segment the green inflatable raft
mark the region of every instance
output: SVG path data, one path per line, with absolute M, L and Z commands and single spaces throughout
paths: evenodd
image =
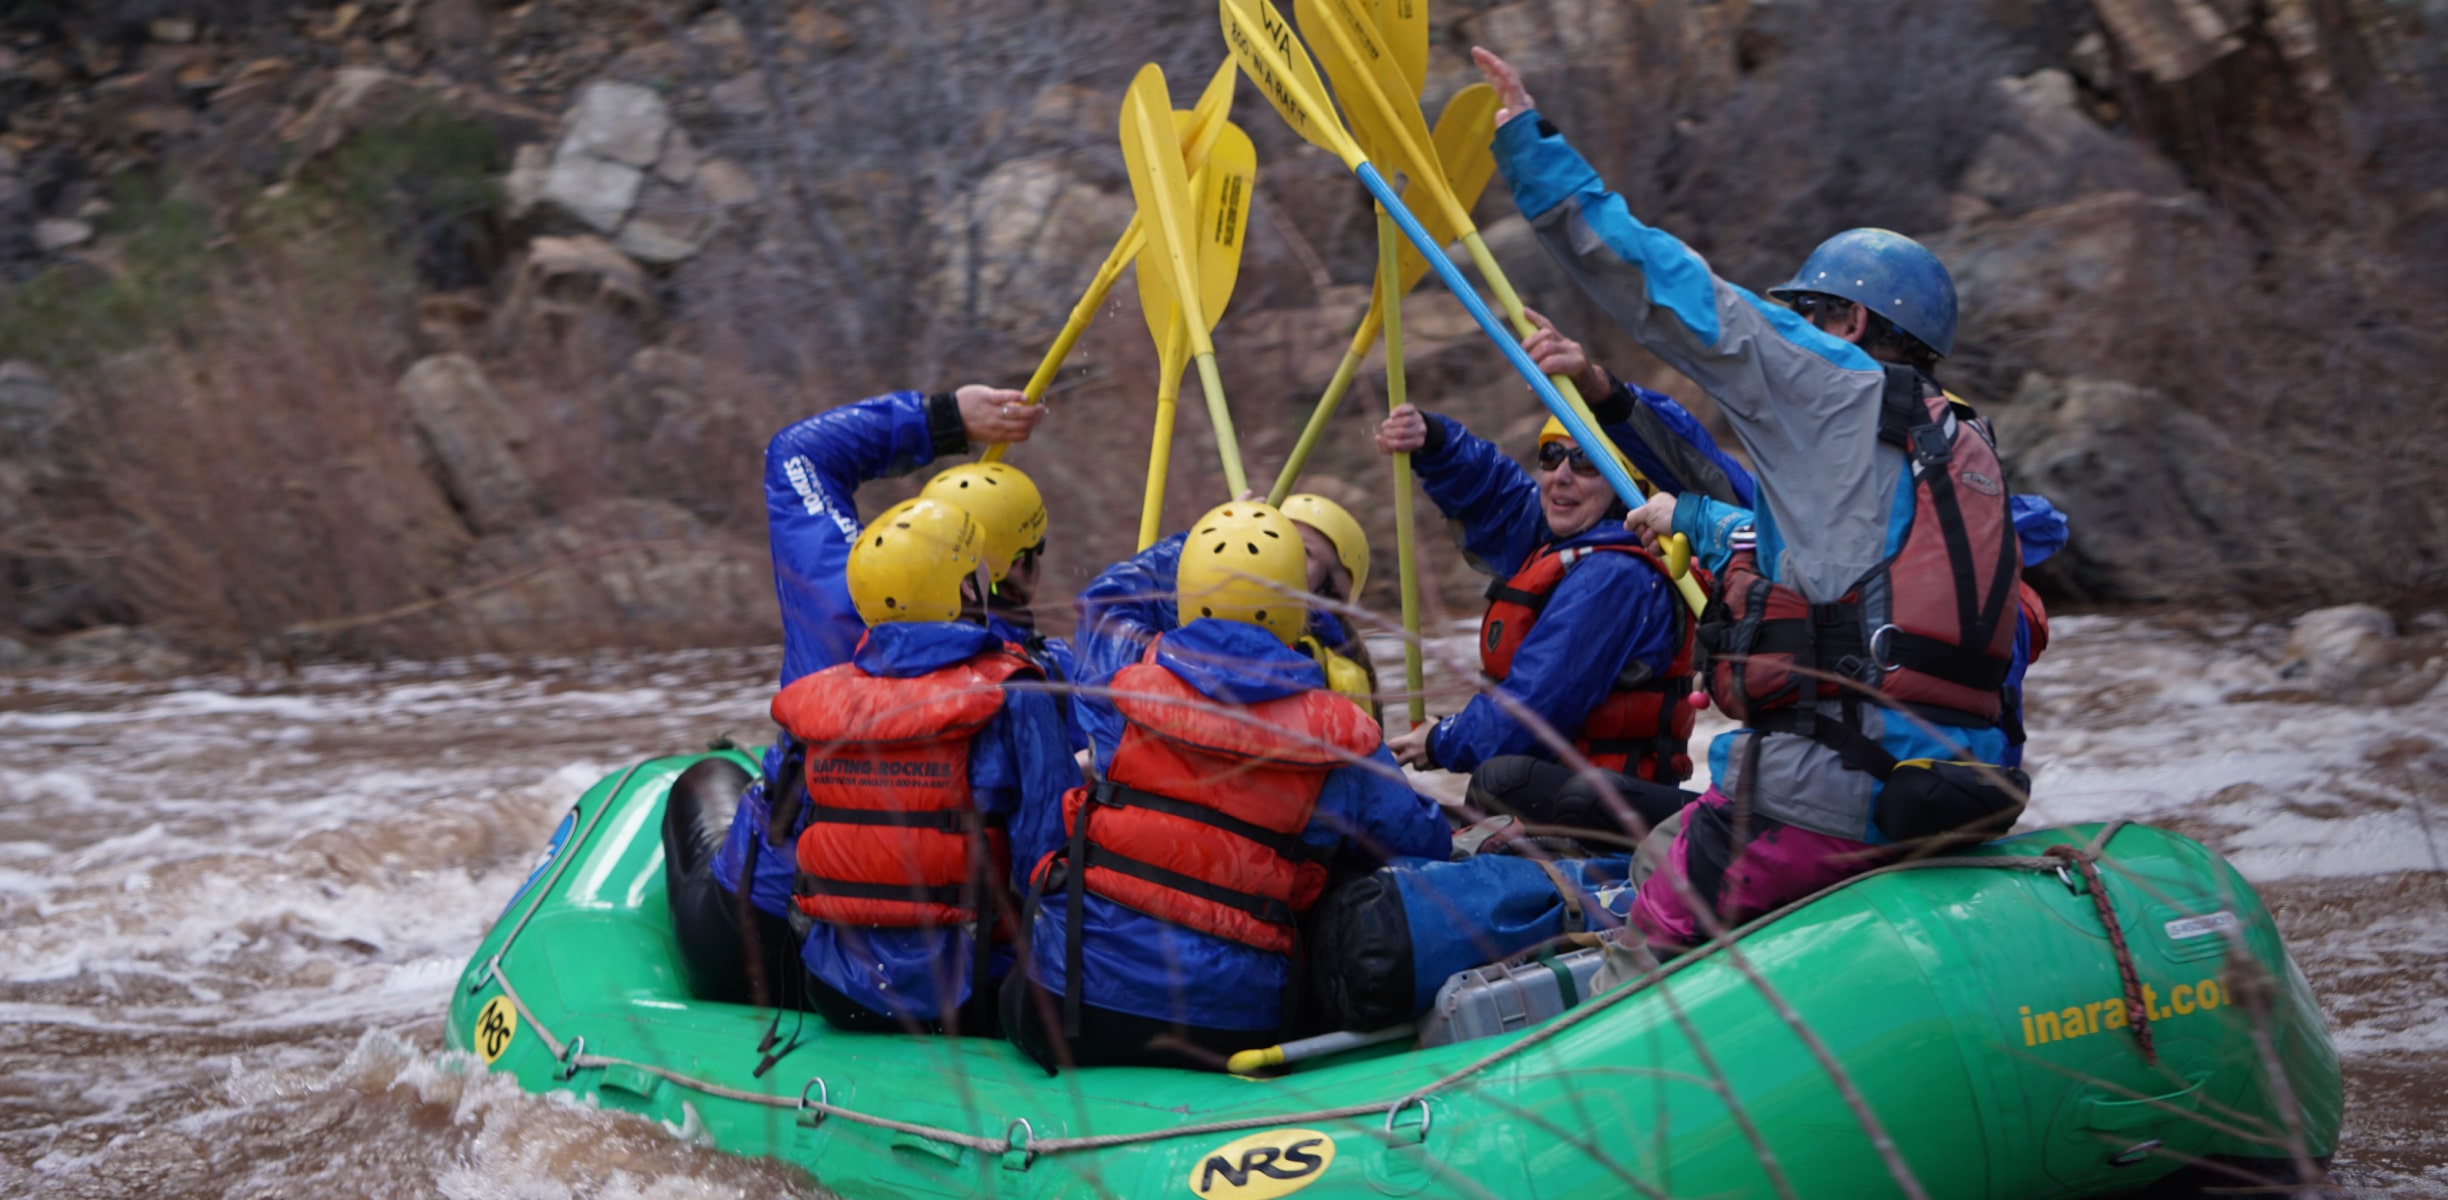
M 2193 840 L 2141 825 L 2045 829 L 1957 854 L 1937 865 L 1875 872 L 1743 930 L 1733 952 L 1707 951 L 1518 1033 L 1424 1049 L 1393 1042 L 1307 1062 L 1273 1079 L 1136 1068 L 1083 1069 L 1051 1079 L 1003 1041 L 834 1032 L 809 1016 L 798 1047 L 758 1076 L 771 1012 L 690 997 L 666 904 L 660 821 L 665 795 L 695 754 L 642 762 L 586 791 L 470 963 L 451 1003 L 448 1038 L 524 1086 L 655 1118 L 726 1151 L 786 1159 L 844 1197 L 1286 1196 L 1787 1196 L 2074 1197 L 2139 1189 L 2205 1160 L 2264 1176 L 2326 1160 L 2340 1127 L 2341 1077 L 2319 1010 L 2261 903 L 2233 869 Z M 2123 1017 L 2129 981 L 2146 1003 L 2149 1052 Z

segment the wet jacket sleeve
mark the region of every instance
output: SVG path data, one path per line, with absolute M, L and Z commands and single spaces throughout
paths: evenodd
M 1697 494 L 1746 507 L 1755 503 L 1753 478 L 1741 463 L 1721 449 L 1701 421 L 1668 395 L 1617 380 L 1608 401 L 1592 409 L 1609 436 L 1659 489 L 1678 496 Z
M 1834 600 L 1883 556 L 1903 456 L 1876 441 L 1876 424 L 1885 372 L 1863 350 L 1814 328 L 1795 313 L 1716 276 L 1701 257 L 1669 233 L 1643 224 L 1550 124 L 1530 112 L 1510 120 L 1497 130 L 1494 151 L 1518 205 L 1554 261 L 1628 333 L 1707 392 L 1730 421 L 1759 480 L 1764 571 L 1815 599 Z
M 1313 828 L 1339 833 L 1360 857 L 1378 862 L 1399 855 L 1445 860 L 1451 856 L 1450 828 L 1434 800 L 1411 789 L 1389 752 L 1381 745 L 1366 764 L 1345 766 L 1330 773 L 1320 795 Z
M 964 450 L 957 408 L 950 397 L 903 391 L 858 401 L 798 421 L 775 435 L 766 451 L 764 484 L 768 506 L 770 551 L 785 633 L 783 684 L 848 658 L 864 629 L 850 601 L 844 575 L 849 548 L 863 524 L 853 496 L 860 483 L 925 467 L 939 455 Z
M 1508 679 L 1496 690 L 1569 740 L 1630 664 L 1637 660 L 1654 676 L 1663 675 L 1672 662 L 1673 596 L 1661 574 L 1633 557 L 1615 552 L 1589 555 L 1567 573 L 1515 654 Z M 1490 758 L 1515 753 L 1553 759 L 1553 751 L 1501 701 L 1483 693 L 1436 725 L 1428 749 L 1438 767 L 1466 773 Z
M 1750 508 L 1719 502 L 1713 498 L 1686 492 L 1677 498 L 1673 527 L 1675 532 L 1683 534 L 1690 542 L 1694 559 L 1713 573 L 1723 571 L 1732 552 L 1731 537 L 1735 531 L 1755 522 L 1755 514 Z
M 2068 543 L 2070 535 L 2067 517 L 2044 497 L 2034 494 L 2010 495 L 2010 509 L 2019 540 L 2023 567 L 2029 568 L 2047 560 Z
M 1431 429 L 1427 444 L 1411 456 L 1414 469 L 1424 490 L 1449 522 L 1459 525 L 1461 547 L 1475 567 L 1498 577 L 1510 577 L 1540 544 L 1546 531 L 1535 479 L 1493 443 L 1469 433 L 1460 423 L 1440 414 L 1425 413 Z

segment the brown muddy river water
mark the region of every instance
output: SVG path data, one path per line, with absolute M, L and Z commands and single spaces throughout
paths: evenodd
M 0 1196 L 184 1197 L 719 1198 L 823 1194 L 795 1170 L 717 1154 L 658 1124 L 523 1093 L 442 1048 L 442 1012 L 456 974 L 568 805 L 587 784 L 637 758 L 698 746 L 721 732 L 762 741 L 775 650 L 619 658 L 494 661 L 135 683 L 72 675 L 0 677 Z M 2336 705 L 2288 691 L 2275 666 L 2284 631 L 2241 623 L 2203 630 L 2128 618 L 2068 618 L 2033 679 L 2034 824 L 2128 816 L 2181 829 L 2228 854 L 2267 897 L 2323 1003 L 2348 1072 L 2347 1125 L 2336 1174 L 2352 1195 L 2448 1197 L 2448 684 L 2407 705 Z

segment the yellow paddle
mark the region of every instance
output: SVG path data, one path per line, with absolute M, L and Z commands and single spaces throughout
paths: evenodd
M 1144 228 L 1136 211 L 1067 318 L 1056 339 L 1025 386 L 1025 403 L 1039 404 L 1069 354 L 1104 303 L 1124 268 L 1135 261 L 1144 243 Z M 1180 135 L 1185 170 L 1194 171 L 1202 164 L 1229 111 L 1238 74 L 1229 56 L 1212 76 Z M 986 462 L 1001 461 L 1008 446 L 999 442 L 987 448 L 980 460 Z
M 1392 50 L 1367 14 L 1365 0 L 1299 0 L 1303 30 L 1309 32 L 1323 66 L 1354 125 L 1387 161 L 1424 188 L 1425 200 L 1445 214 L 1519 337 L 1529 337 L 1537 328 L 1527 319 L 1517 294 L 1489 251 L 1459 198 L 1446 189 L 1430 132 Z M 1575 439 L 1582 447 L 1601 446 L 1629 473 L 1629 461 L 1597 427 L 1576 387 L 1559 375 L 1551 380 L 1568 405 L 1600 434 L 1596 443 Z
M 1248 488 L 1214 356 L 1209 322 L 1199 285 L 1196 212 L 1170 120 L 1171 109 L 1161 69 L 1151 62 L 1140 70 L 1126 95 L 1122 110 L 1121 130 L 1125 161 L 1149 243 L 1139 260 L 1142 269 L 1153 264 L 1157 283 L 1171 292 L 1189 336 L 1191 354 L 1198 367 L 1202 389 L 1215 426 L 1229 494 L 1238 495 Z M 1145 292 L 1150 279 L 1143 274 L 1140 285 Z
M 1707 606 L 1707 596 L 1697 580 L 1690 573 L 1692 550 L 1688 536 L 1679 532 L 1670 535 L 1661 542 L 1662 557 L 1670 577 L 1695 617 L 1701 615 Z
M 1219 17 L 1231 55 L 1296 134 L 1337 156 L 1390 215 L 1403 233 L 1556 419 L 1583 446 L 1607 444 L 1592 422 L 1537 367 L 1514 336 L 1496 318 L 1352 138 L 1324 98 L 1324 86 L 1309 55 L 1294 37 L 1288 24 L 1267 0 L 1219 0 Z M 1615 493 L 1630 506 L 1644 499 L 1626 463 L 1611 455 L 1593 458 Z
M 1197 200 L 1196 219 L 1200 296 L 1209 322 L 1219 319 L 1235 286 L 1255 172 L 1255 150 L 1246 134 L 1228 121 L 1221 123 L 1205 163 L 1190 183 Z M 1160 353 L 1158 405 L 1139 531 L 1139 549 L 1146 549 L 1158 537 L 1180 379 L 1189 350 L 1189 328 L 1175 298 L 1156 282 L 1160 268 L 1151 259 L 1158 250 L 1150 243 L 1140 253 L 1140 294 L 1143 314 Z M 1228 414 L 1218 431 L 1220 441 L 1233 437 Z M 1176 112 L 1176 121 L 1194 120 L 1191 114 Z
M 1499 106 L 1494 90 L 1483 83 L 1468 86 L 1449 100 L 1435 128 L 1434 140 L 1449 186 L 1466 207 L 1476 202 L 1496 170 L 1491 147 L 1495 113 Z M 1373 290 L 1369 308 L 1270 491 L 1270 502 L 1278 504 L 1293 490 L 1309 456 L 1337 409 L 1364 359 L 1380 335 L 1385 310 L 1382 296 Z M 1428 260 L 1406 241 L 1399 257 L 1400 292 L 1406 296 L 1430 271 Z M 1431 209 L 1419 214 L 1420 222 L 1441 247 L 1459 240 L 1459 233 L 1446 224 L 1441 210 Z

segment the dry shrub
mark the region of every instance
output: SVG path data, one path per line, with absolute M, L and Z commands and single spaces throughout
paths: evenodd
M 419 468 L 414 440 L 401 425 L 390 387 L 402 351 L 403 295 L 366 285 L 366 275 L 303 245 L 272 239 L 241 258 L 213 266 L 180 336 L 109 359 L 84 378 L 74 423 L 76 452 L 105 505 L 73 532 L 112 555 L 104 571 L 140 620 L 223 646 L 275 632 L 293 622 L 382 608 L 415 599 L 459 549 L 465 534 Z

